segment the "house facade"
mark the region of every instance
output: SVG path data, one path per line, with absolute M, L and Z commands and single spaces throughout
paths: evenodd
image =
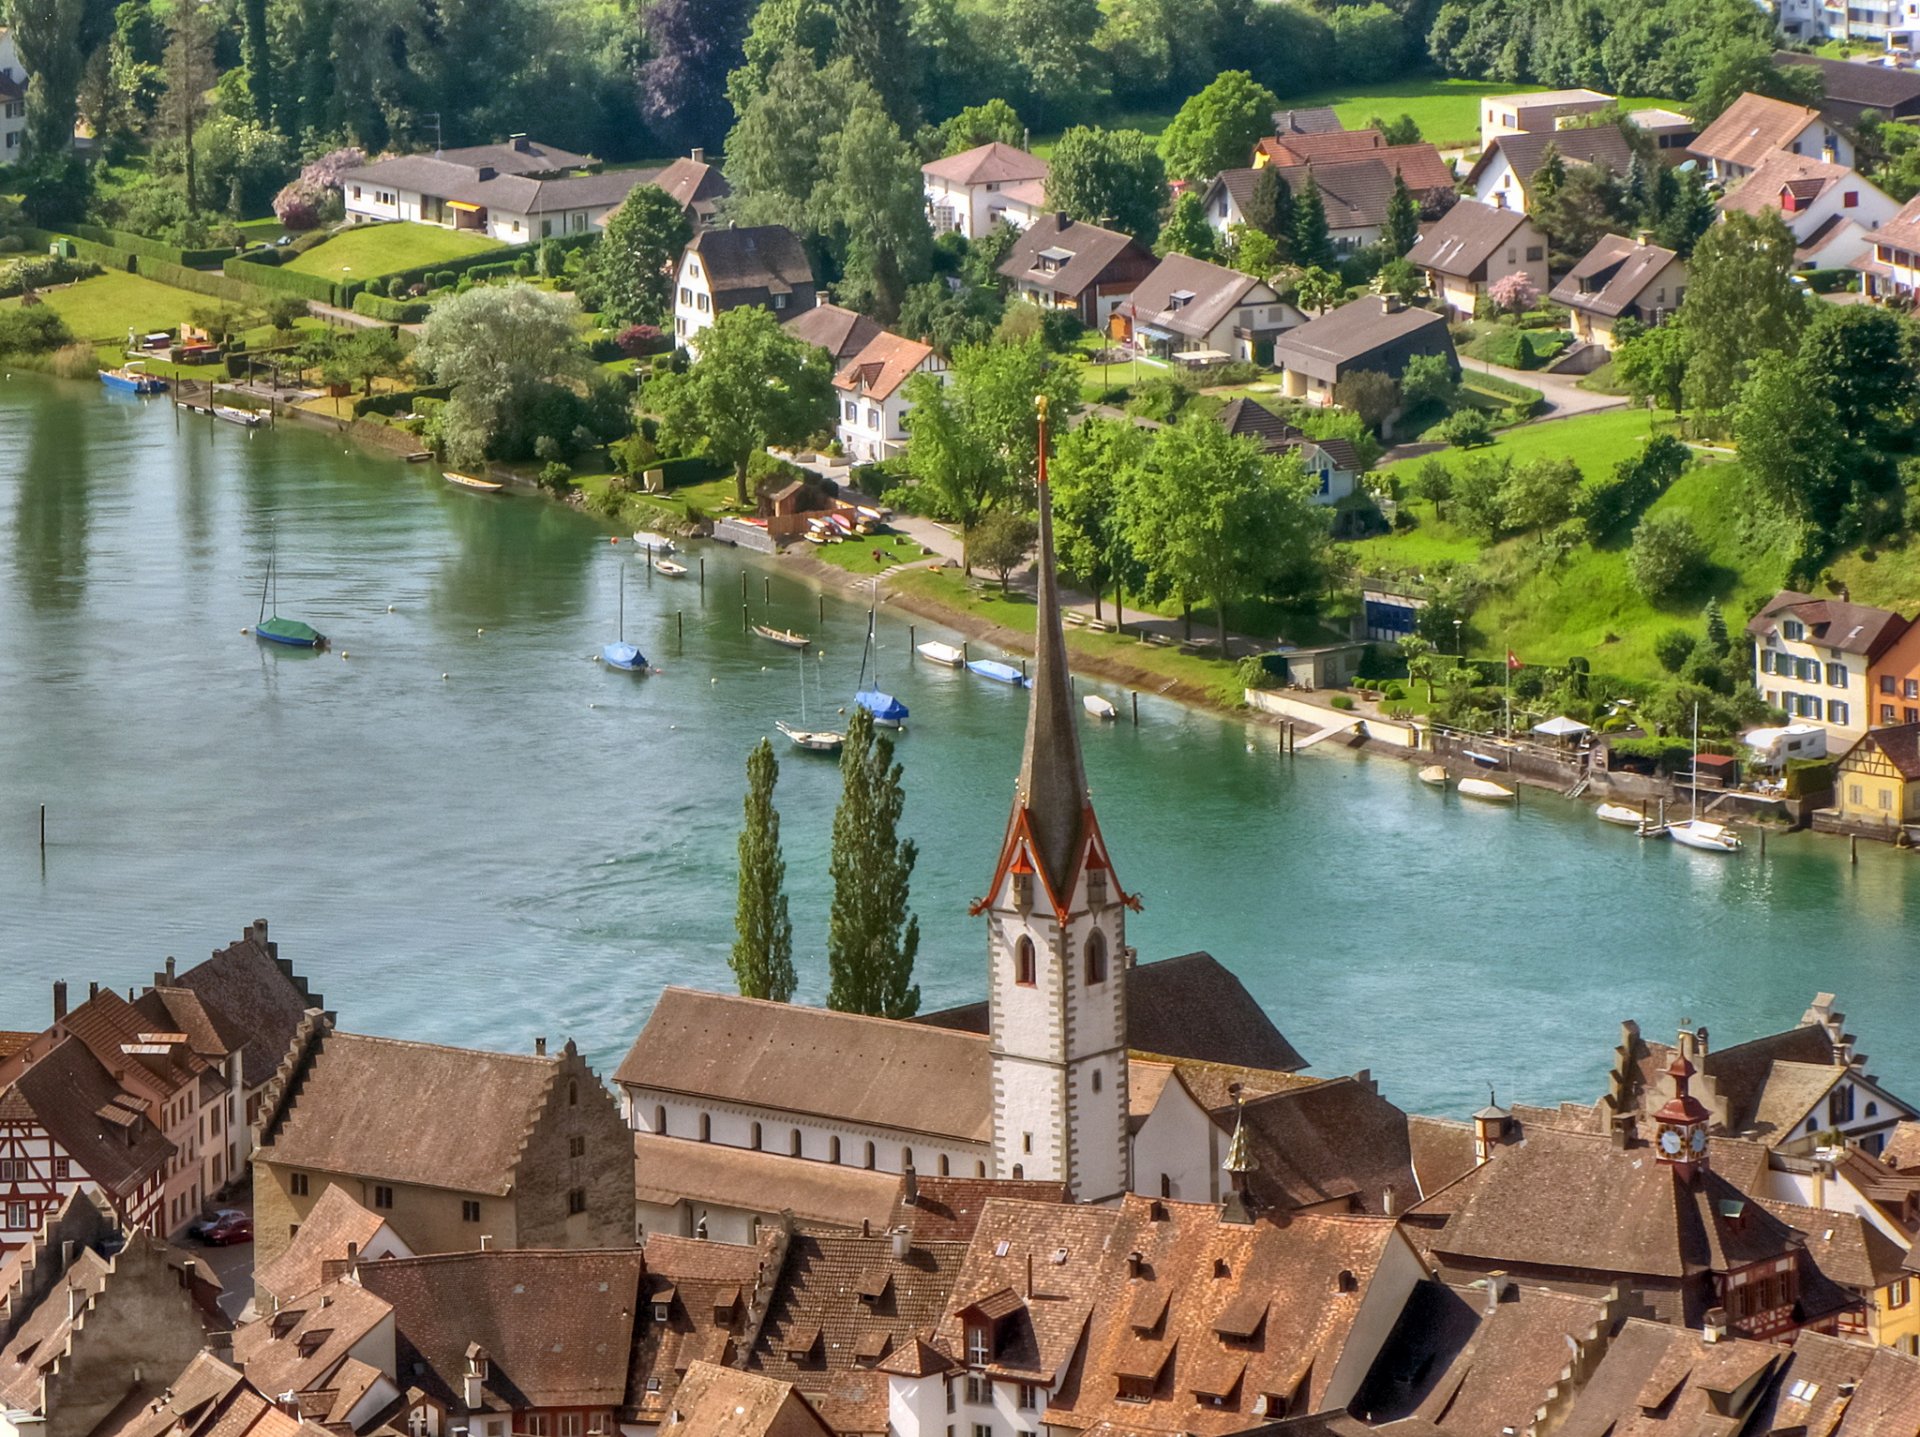
M 1269 284 L 1240 272 L 1177 253 L 1167 255 L 1139 285 L 1118 313 L 1133 343 L 1163 358 L 1191 357 L 1202 362 L 1235 359 L 1264 362 L 1277 335 L 1304 321 L 1300 311 L 1283 301 Z
M 1464 200 L 1424 230 L 1406 259 L 1424 272 L 1429 291 L 1448 308 L 1465 318 L 1474 317 L 1491 284 L 1513 274 L 1524 274 L 1543 295 L 1548 289 L 1547 242 L 1543 233 L 1519 210 Z
M 642 171 L 598 172 L 596 161 L 515 134 L 507 142 L 376 161 L 342 174 L 344 206 L 349 223 L 410 222 L 484 235 L 508 244 L 526 244 L 554 237 L 589 233 L 648 176 Z
M 1727 184 L 1750 175 L 1777 150 L 1851 167 L 1855 160 L 1853 144 L 1838 124 L 1807 107 L 1750 93 L 1743 95 L 1699 135 L 1688 152 L 1705 167 L 1711 179 Z
M 1490 143 L 1468 173 L 1467 182 L 1474 198 L 1483 204 L 1524 211 L 1533 209 L 1532 187 L 1535 176 L 1545 162 L 1549 149 L 1558 154 L 1564 166 L 1593 165 L 1617 175 L 1625 175 L 1633 153 L 1620 129 L 1612 124 L 1556 130 L 1521 131 L 1503 136 Z
M 1920 723 L 1920 627 L 1909 625 L 1871 664 L 1869 674 L 1873 708 L 1872 723 L 1877 726 Z
M 1910 297 L 1920 290 L 1920 195 L 1902 206 L 1896 215 L 1871 236 L 1871 251 L 1854 261 L 1854 267 L 1862 271 L 1867 294 L 1882 302 Z
M 1717 202 L 1721 212 L 1776 213 L 1796 240 L 1796 262 L 1803 268 L 1845 268 L 1871 251 L 1874 231 L 1900 213 L 1901 205 L 1851 168 L 1781 150 L 1765 159 L 1744 181 Z
M 0 165 L 15 163 L 22 157 L 26 124 L 27 84 L 28 78 L 20 63 L 15 43 L 8 28 L 0 27 Z
M 1889 836 L 1910 823 L 1920 822 L 1920 723 L 1906 723 L 1868 731 L 1840 759 L 1835 777 L 1835 804 L 1838 815 L 1845 823 L 1886 828 Z
M 1132 236 L 1073 219 L 1063 213 L 1050 213 L 1034 221 L 1014 244 L 998 270 L 1019 297 L 1044 308 L 1071 310 L 1088 327 L 1102 328 L 1157 263 L 1149 250 Z
M 698 230 L 681 256 L 676 283 L 674 318 L 676 341 L 697 357 L 699 333 L 712 326 L 719 313 L 753 304 L 769 309 L 780 320 L 815 309 L 817 299 L 812 267 L 797 236 L 782 226 Z
M 863 348 L 834 378 L 840 411 L 835 430 L 846 456 L 854 463 L 874 463 L 900 453 L 908 439 L 904 418 L 912 407 L 904 392 L 907 379 L 920 372 L 946 376 L 949 363 L 926 344 L 884 331 Z
M 1617 325 L 1626 318 L 1650 327 L 1665 322 L 1683 303 L 1687 280 L 1685 265 L 1674 252 L 1644 240 L 1612 235 L 1604 236 L 1551 291 L 1550 298 L 1570 311 L 1570 326 L 1577 339 L 1611 351 L 1617 343 Z
M 1045 185 L 1050 169 L 1047 162 L 1008 144 L 993 142 L 922 165 L 923 185 L 928 219 L 936 235 L 955 232 L 970 240 L 986 235 L 1002 222 L 1024 231 L 1045 211 Z
M 1483 150 L 1499 137 L 1515 133 L 1562 129 L 1579 116 L 1593 113 L 1615 103 L 1611 95 L 1585 88 L 1568 89 L 1485 97 L 1480 104 L 1480 143 Z
M 1361 467 L 1359 457 L 1350 440 L 1338 439 L 1315 440 L 1252 399 L 1242 396 L 1229 401 L 1218 414 L 1219 422 L 1234 436 L 1251 438 L 1270 454 L 1290 453 L 1297 455 L 1314 487 L 1312 501 L 1328 507 L 1353 493 Z
M 1838 600 L 1821 600 L 1793 591 L 1781 591 L 1747 625 L 1755 646 L 1755 685 L 1767 702 L 1784 710 L 1790 718 L 1825 726 L 1833 737 L 1856 739 L 1872 725 L 1877 697 L 1869 678 L 1873 666 L 1909 628 L 1906 620 L 1893 612 Z

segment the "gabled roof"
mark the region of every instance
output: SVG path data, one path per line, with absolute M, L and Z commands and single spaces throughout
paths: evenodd
M 1463 199 L 1450 208 L 1443 217 L 1424 228 L 1406 258 L 1409 263 L 1441 274 L 1466 279 L 1480 279 L 1488 261 L 1529 220 L 1523 212 Z
M 194 1087 L 208 1065 L 190 1048 L 188 1036 L 170 1031 L 154 1031 L 151 1019 L 111 988 L 102 988 L 59 1020 L 54 1027 L 81 1041 L 110 1072 L 125 1074 L 145 1090 L 158 1093 L 163 1100 Z
M 704 265 L 711 290 L 717 295 L 727 291 L 763 289 L 780 294 L 814 283 L 812 268 L 798 237 L 784 226 L 774 226 L 720 228 L 698 231 L 688 245 L 688 252 L 699 255 Z
M 635 1131 L 634 1135 L 636 1194 L 639 1201 L 668 1207 L 682 1202 L 703 1203 L 750 1211 L 790 1211 L 803 1220 L 855 1229 L 864 1222 L 880 1227 L 892 1209 L 899 1181 L 895 1175 L 850 1165 L 797 1159 L 784 1155 Z
M 1631 163 L 1632 151 L 1618 125 L 1606 124 L 1500 135 L 1491 142 L 1468 174 L 1472 184 L 1494 163 L 1496 155 L 1504 157 L 1523 187 L 1530 186 L 1551 145 L 1566 164 L 1593 164 L 1616 174 L 1624 174 Z
M 597 208 L 615 206 L 634 188 L 647 181 L 646 171 L 625 170 L 542 178 L 534 177 L 569 167 L 542 163 L 530 172 L 513 172 L 485 160 L 468 163 L 451 157 L 478 151 L 450 151 L 440 156 L 409 156 L 381 160 L 343 173 L 343 179 L 368 185 L 379 185 L 506 212 L 526 215 L 555 212 L 573 208 Z M 482 147 L 490 151 L 507 147 Z
M 283 1251 L 271 1261 L 254 1269 L 254 1286 L 285 1304 L 325 1284 L 325 1263 L 347 1261 L 350 1247 L 355 1254 L 362 1252 L 386 1224 L 385 1219 L 355 1201 L 344 1185 L 328 1184 Z
M 1041 216 L 1020 235 L 999 267 L 998 273 L 1016 282 L 1027 281 L 1060 294 L 1077 296 L 1096 283 L 1111 282 L 1123 261 L 1130 260 L 1143 271 L 1152 265 L 1152 255 L 1132 236 L 1055 213 Z M 1051 273 L 1042 269 L 1043 256 L 1059 265 Z
M 895 393 L 907 378 L 934 356 L 933 348 L 921 342 L 883 330 L 856 354 L 834 378 L 834 385 L 841 390 L 884 401 Z
M 907 1022 L 669 986 L 663 990 L 645 1026 L 614 1075 L 619 1084 L 946 1138 L 969 1143 L 986 1142 L 991 1128 L 991 1091 L 987 1045 L 980 1037 Z
M 691 207 L 701 202 L 720 199 L 731 194 L 730 186 L 719 167 L 695 159 L 683 157 L 674 161 L 656 174 L 650 182 L 664 191 L 683 207 Z
M 17 1077 L 0 1102 L 17 1100 L 25 1106 L 89 1178 L 111 1195 L 123 1214 L 141 1187 L 164 1171 L 176 1149 L 149 1117 L 143 1105 L 124 1098 L 121 1087 L 79 1039 L 72 1036 L 61 1040 Z
M 1219 413 L 1219 420 L 1231 435 L 1256 439 L 1271 454 L 1299 451 L 1310 457 L 1311 451 L 1318 451 L 1338 470 L 1357 474 L 1360 467 L 1358 455 L 1351 441 L 1339 438 L 1315 439 L 1282 420 L 1250 397 L 1239 396 L 1229 402 Z
M 1871 1222 L 1856 1212 L 1840 1212 L 1765 1199 L 1759 1200 L 1770 1214 L 1804 1235 L 1808 1256 L 1822 1275 L 1851 1294 L 1873 1300 L 1874 1290 L 1900 1279 L 1905 1251 Z
M 252 1383 L 277 1395 L 284 1392 L 304 1393 L 322 1390 L 355 1347 L 387 1321 L 393 1311 L 386 1299 L 353 1281 L 337 1280 L 305 1293 L 273 1314 L 235 1329 L 233 1358 Z
M 1551 291 L 1550 297 L 1555 303 L 1605 316 L 1620 316 L 1637 305 L 1642 295 L 1678 256 L 1672 250 L 1616 235 L 1603 236 Z
M 1064 1183 L 961 1177 L 917 1176 L 915 1200 L 907 1201 L 904 1185 L 884 1226 L 889 1230 L 905 1227 L 913 1241 L 971 1241 L 987 1202 L 996 1198 L 1051 1203 L 1066 1203 L 1069 1199 Z
M 1230 195 L 1236 208 L 1244 215 L 1250 204 L 1261 169 L 1246 167 L 1223 170 L 1210 181 L 1203 195 L 1204 207 L 1211 213 L 1218 196 L 1223 190 Z
M 86 1311 L 87 1304 L 101 1294 L 112 1276 L 113 1266 L 90 1248 L 84 1248 L 45 1290 L 37 1303 L 0 1346 L 0 1398 L 9 1410 L 44 1414 L 43 1376 L 65 1360 L 67 1343 L 76 1326 L 76 1314 Z M 136 1235 L 134 1241 L 145 1242 L 144 1236 Z
M 1339 130 L 1305 134 L 1280 134 L 1259 139 L 1255 153 L 1266 156 L 1270 164 L 1298 165 L 1387 148 L 1382 133 L 1375 129 Z
M 1010 145 L 995 141 L 926 163 L 921 167 L 924 175 L 959 185 L 1045 180 L 1051 171 L 1048 162 Z
M 1908 628 L 1908 621 L 1892 611 L 1836 599 L 1818 599 L 1806 594 L 1784 590 L 1775 595 L 1747 625 L 1748 634 L 1763 640 L 1776 631 L 1782 619 L 1792 617 L 1806 626 L 1810 644 L 1876 659 Z
M 1808 127 L 1821 119 L 1816 110 L 1752 93 L 1743 94 L 1688 146 L 1691 155 L 1749 169 L 1754 168 L 1773 151 L 1787 148 Z
M 1850 122 L 1866 109 L 1874 108 L 1890 119 L 1920 111 L 1920 76 L 1911 71 L 1877 63 L 1836 60 L 1807 53 L 1782 50 L 1774 52 L 1773 63 L 1812 66 L 1821 73 L 1823 84 L 1822 110 L 1835 111 Z
M 209 1352 L 201 1352 L 155 1394 L 160 1383 L 143 1381 L 94 1429 L 90 1437 L 297 1437 L 303 1430 L 298 1419 L 282 1410 L 269 1395 L 245 1379 L 240 1372 Z
M 1348 1077 L 1293 1084 L 1283 1091 L 1247 1100 L 1243 1109 L 1247 1145 L 1258 1166 L 1248 1177 L 1248 1189 L 1264 1208 L 1282 1210 L 1315 1208 L 1329 1204 L 1344 1204 L 1352 1211 L 1391 1216 L 1417 1204 L 1421 1195 L 1414 1175 L 1406 1114 L 1378 1094 L 1370 1082 Z M 1217 1120 L 1225 1124 L 1229 1109 L 1215 1109 Z
M 1806 1437 L 1913 1437 L 1920 1426 L 1920 1360 L 1886 1347 L 1869 1345 L 1813 1331 L 1798 1332 L 1784 1371 L 1761 1405 L 1758 1418 L 1750 1430 L 1764 1434 L 1802 1434 Z
M 491 166 L 503 174 L 522 175 L 539 175 L 565 172 L 596 163 L 591 156 L 571 152 L 525 137 L 519 137 L 508 142 L 441 150 L 434 157 L 447 163 L 474 168 Z
M 1920 251 L 1920 194 L 1904 204 L 1897 214 L 1879 227 L 1873 236 L 1875 243 L 1911 253 Z
M 1880 1159 L 1887 1166 L 1902 1173 L 1920 1170 L 1920 1121 L 1901 1120 L 1888 1135 Z
M 391 1260 L 363 1267 L 359 1279 L 369 1294 L 392 1306 L 398 1339 L 397 1369 L 426 1392 L 446 1403 L 460 1402 L 467 1351 L 476 1344 L 486 1352 L 491 1372 L 484 1385 L 484 1407 L 493 1411 L 533 1408 L 615 1408 L 624 1404 L 644 1259 L 640 1249 L 482 1251 Z
M 1330 106 L 1291 108 L 1274 111 L 1271 117 L 1276 133 L 1280 135 L 1297 135 L 1326 133 L 1341 130 L 1343 127 L 1334 108 Z
M 823 303 L 800 311 L 784 321 L 783 326 L 788 332 L 829 354 L 838 368 L 885 332 L 878 322 L 865 315 L 836 305 Z
M 1796 155 L 1789 151 L 1778 151 L 1767 156 L 1730 192 L 1719 199 L 1718 206 L 1723 212 L 1739 211 L 1753 214 L 1781 210 L 1783 193 L 1789 193 L 1802 204 L 1810 203 L 1831 187 L 1842 184 L 1856 190 L 1864 189 L 1879 194 L 1878 188 L 1847 166 L 1831 163 L 1820 158 Z
M 1177 253 L 1169 253 L 1136 287 L 1129 302 L 1137 321 L 1194 338 L 1206 337 L 1244 303 L 1255 302 L 1253 291 L 1264 288 L 1263 282 L 1242 272 Z
M 223 1031 L 241 1036 L 242 1076 L 246 1088 L 258 1088 L 270 1080 L 287 1053 L 305 1010 L 325 1007 L 324 997 L 309 991 L 308 985 L 278 953 L 277 943 L 270 941 L 264 920 L 251 925 L 242 938 L 178 975 L 178 986 L 195 991 Z
M 1289 368 L 1298 368 L 1322 378 L 1387 346 L 1432 331 L 1451 348 L 1445 317 L 1432 311 L 1403 306 L 1382 297 L 1369 295 L 1351 301 L 1283 334 L 1275 343 L 1275 360 Z
M 783 1250 L 784 1237 L 778 1225 L 770 1224 L 761 1230 L 758 1242 L 750 1245 L 689 1239 L 660 1234 L 649 1234 L 644 1250 L 645 1271 L 628 1384 L 628 1404 L 652 1418 L 686 1405 L 676 1394 L 702 1361 L 730 1365 L 745 1354 L 737 1350 L 752 1318 L 750 1301 L 760 1284 L 765 1265 Z
M 1697 1329 L 1660 1324 L 1636 1317 L 1627 1319 L 1583 1384 L 1579 1384 L 1555 1429 L 1559 1437 L 1652 1437 L 1657 1434 L 1691 1437 L 1717 1433 L 1725 1437 L 1747 1430 L 1745 1421 L 1765 1394 L 1767 1379 L 1785 1361 L 1788 1348 L 1734 1337 L 1708 1343 Z
M 671 1417 L 660 1429 L 668 1437 L 774 1437 L 833 1437 L 833 1431 L 800 1391 L 791 1383 L 698 1360 L 689 1369 L 677 1395 Z

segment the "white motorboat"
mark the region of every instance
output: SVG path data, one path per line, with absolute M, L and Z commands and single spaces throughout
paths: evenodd
M 924 659 L 941 666 L 958 669 L 963 666 L 966 660 L 962 648 L 935 641 L 929 641 L 917 645 L 917 651 Z
M 1489 801 L 1512 801 L 1516 793 L 1511 789 L 1485 779 L 1469 778 L 1461 781 L 1457 786 L 1457 791 L 1463 796 Z
M 1431 765 L 1421 768 L 1418 772 L 1418 777 L 1422 782 L 1435 787 L 1444 787 L 1449 774 L 1443 765 Z
M 213 416 L 219 420 L 245 428 L 253 428 L 267 423 L 268 416 L 266 412 L 225 405 L 215 405 L 212 409 Z
M 810 752 L 837 753 L 844 746 L 845 736 L 842 732 L 826 730 L 815 731 L 788 724 L 784 721 L 776 721 L 776 727 L 797 748 Z
M 653 561 L 653 568 L 662 575 L 669 578 L 677 578 L 684 577 L 688 571 L 685 565 L 666 558 L 658 558 Z
M 1601 822 L 1638 829 L 1644 822 L 1644 815 L 1638 810 L 1624 805 L 1609 803 L 1601 803 L 1596 810 L 1596 816 Z
M 1688 847 L 1704 851 L 1729 853 L 1740 852 L 1743 843 L 1735 830 L 1709 820 L 1693 818 L 1667 825 L 1666 835 L 1674 841 Z
M 632 537 L 634 543 L 650 551 L 655 556 L 667 555 L 676 551 L 676 546 L 672 539 L 655 531 L 635 531 Z
M 1105 721 L 1117 720 L 1117 710 L 1111 702 L 1102 696 L 1095 694 L 1090 694 L 1083 697 L 1082 704 L 1085 711 L 1093 718 Z

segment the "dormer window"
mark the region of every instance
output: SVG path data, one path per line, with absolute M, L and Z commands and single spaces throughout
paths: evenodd
M 1781 634 L 1786 640 L 1796 642 L 1805 640 L 1805 627 L 1799 620 L 1788 618 L 1781 623 Z
M 969 1365 L 977 1367 L 988 1365 L 992 1357 L 991 1331 L 986 1325 L 980 1324 L 967 1327 L 967 1352 Z
M 1183 309 L 1195 299 L 1194 291 L 1189 290 L 1174 291 L 1169 297 L 1168 306 L 1169 311 L 1177 311 Z

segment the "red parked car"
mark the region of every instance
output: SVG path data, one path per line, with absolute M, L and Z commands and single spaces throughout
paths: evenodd
M 251 1216 L 239 1210 L 223 1209 L 215 1212 L 212 1216 L 197 1223 L 190 1230 L 191 1236 L 209 1246 L 223 1246 L 253 1242 L 253 1226 Z

